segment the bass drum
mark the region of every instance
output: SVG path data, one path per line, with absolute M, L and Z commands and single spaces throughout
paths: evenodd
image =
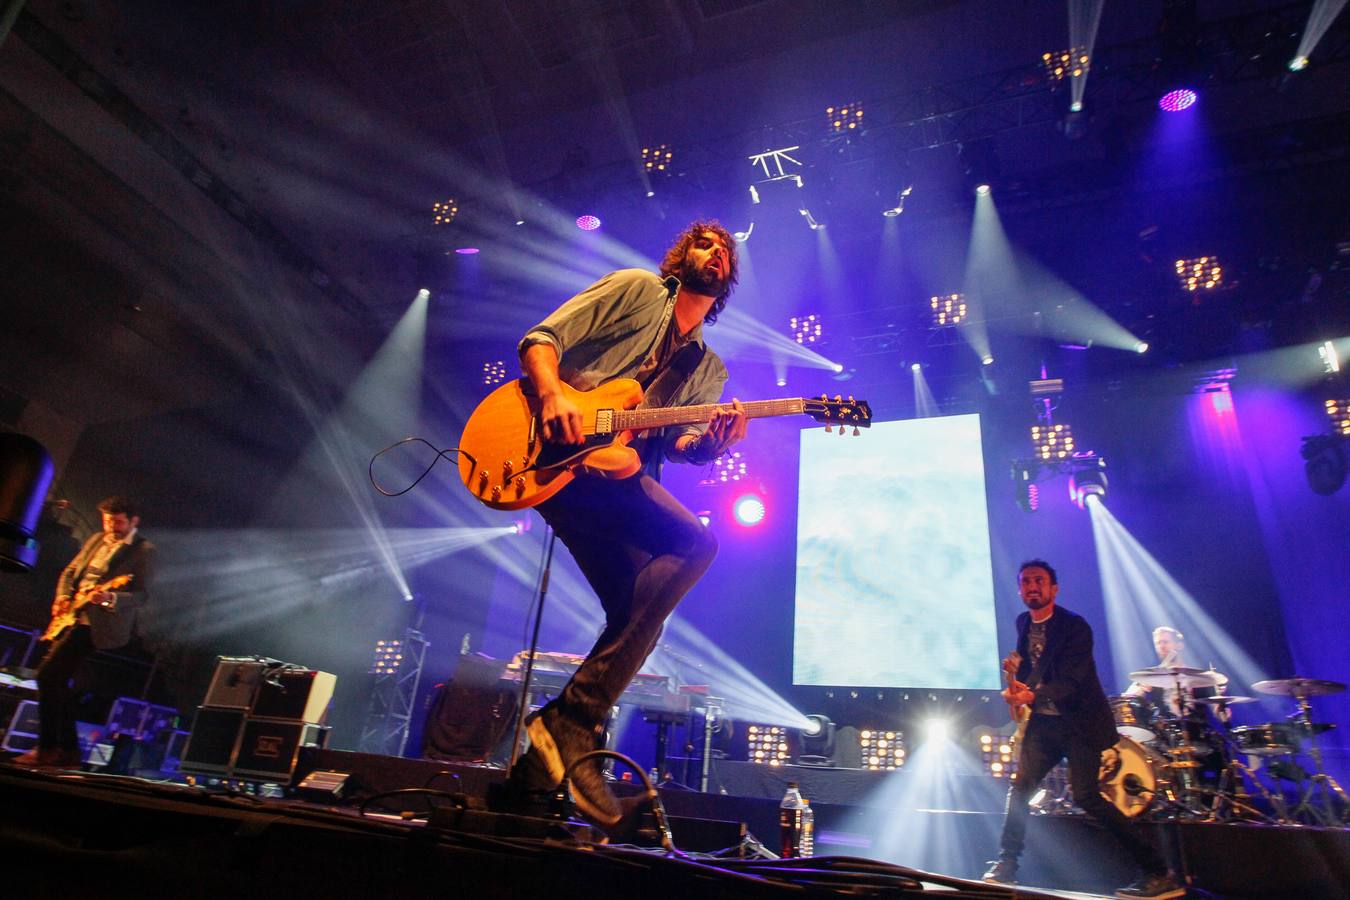
M 1099 774 L 1099 788 L 1103 797 L 1127 817 L 1135 817 L 1147 811 L 1155 802 L 1155 792 L 1163 794 L 1165 785 L 1165 759 L 1144 745 L 1123 736 L 1115 745 L 1103 752 Z

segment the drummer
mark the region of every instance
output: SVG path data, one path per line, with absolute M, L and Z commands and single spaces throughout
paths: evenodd
M 1185 655 L 1185 638 L 1180 630 L 1170 625 L 1160 625 L 1152 631 L 1152 641 L 1159 660 L 1158 667 L 1185 667 L 1189 665 Z M 1177 717 L 1183 715 L 1182 699 L 1174 687 L 1156 688 L 1133 681 L 1121 695 L 1148 699 L 1164 716 Z M 1198 687 L 1188 692 L 1191 696 L 1202 697 L 1212 696 L 1227 684 L 1226 676 L 1218 675 L 1221 680 L 1217 687 Z

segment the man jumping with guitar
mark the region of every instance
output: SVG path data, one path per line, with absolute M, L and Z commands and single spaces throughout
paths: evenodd
M 146 601 L 155 546 L 136 530 L 140 520 L 132 500 L 115 495 L 99 503 L 103 530 L 91 536 L 60 576 L 52 609 L 52 620 L 42 639 L 52 643 L 36 674 L 39 688 L 39 746 L 13 759 L 13 764 L 45 768 L 76 768 L 81 764 L 70 680 L 80 665 L 97 650 L 119 649 L 131 640 L 137 611 Z
M 1040 782 L 1061 759 L 1068 759 L 1072 795 L 1076 804 L 1108 830 L 1130 854 L 1143 873 L 1135 883 L 1116 892 L 1118 898 L 1170 898 L 1183 896 L 1186 890 L 1174 880 L 1156 849 L 1132 831 L 1126 816 L 1100 794 L 1098 782 L 1102 752 L 1118 741 L 1115 724 L 1095 667 L 1092 629 L 1081 616 L 1054 604 L 1059 590 L 1055 569 L 1041 559 L 1023 562 L 1018 573 L 1019 594 L 1027 610 L 1017 617 L 1017 650 L 1003 663 L 1008 685 L 1003 694 L 1024 738 L 1018 744 L 1018 769 L 1009 790 L 1000 855 L 983 877 L 986 882 L 1015 884 L 1019 858 L 1024 847 L 1030 799 Z
M 656 480 L 663 460 L 706 465 L 746 435 L 747 419 L 742 405 L 735 400 L 730 408 L 717 407 L 709 421 L 647 432 L 641 454 L 644 469 L 631 477 L 577 477 L 536 506 L 567 547 L 598 596 L 606 615 L 606 625 L 592 649 L 559 696 L 526 721 L 532 745 L 512 772 L 512 782 L 529 790 L 555 787 L 573 761 L 598 747 L 606 716 L 656 644 L 666 618 L 712 563 L 717 548 L 713 535 Z M 685 407 L 718 402 L 728 375 L 722 361 L 703 343 L 701 325 L 715 321 L 737 280 L 738 264 L 735 239 L 717 223 L 695 222 L 669 248 L 658 274 L 635 269 L 612 272 L 562 305 L 526 334 L 518 346 L 523 370 L 540 403 L 538 420 L 544 443 L 581 447 L 586 441 L 583 413 L 567 388 L 588 391 L 619 378 L 635 379 L 645 392 L 644 406 Z M 597 759 L 574 768 L 569 776 L 578 810 L 600 826 L 613 827 L 622 815 Z M 605 471 L 597 458 L 594 471 Z

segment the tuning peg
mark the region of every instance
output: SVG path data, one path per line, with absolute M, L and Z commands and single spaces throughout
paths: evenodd
M 852 404 L 856 402 L 854 396 L 849 394 L 848 399 L 848 403 Z
M 855 425 L 852 432 L 853 436 L 859 436 L 860 434 L 860 429 L 856 426 Z
M 827 433 L 833 433 L 833 428 L 831 424 L 826 424 L 824 431 Z M 842 432 L 842 427 L 841 430 Z
M 828 398 L 827 395 L 822 393 L 822 395 L 820 395 L 820 400 L 823 401 L 828 402 Z
M 837 403 L 842 402 L 842 396 L 840 395 L 835 395 L 834 401 Z

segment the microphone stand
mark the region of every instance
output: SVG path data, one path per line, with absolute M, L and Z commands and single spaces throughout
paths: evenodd
M 522 680 L 508 772 L 513 771 L 521 752 L 521 737 L 524 720 L 528 713 L 532 674 L 535 660 L 546 596 L 548 591 L 552 557 L 556 539 L 556 532 L 547 525 L 548 533 L 545 555 L 540 575 L 538 601 L 529 648 Z

